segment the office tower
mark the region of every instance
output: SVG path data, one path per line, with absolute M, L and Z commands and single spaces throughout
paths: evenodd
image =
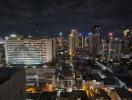
M 70 34 L 69 35 L 69 51 L 71 56 L 73 56 L 75 53 L 77 48 L 79 48 L 79 34 L 77 30 L 71 30 Z
M 95 25 L 91 28 L 93 28 L 94 37 L 93 38 L 96 45 L 96 47 L 97 53 L 100 49 L 101 35 L 100 37 L 101 26 L 99 25 Z
M 112 60 L 112 55 L 111 57 L 112 53 L 112 49 L 113 39 L 113 33 L 111 31 L 108 35 L 108 42 L 107 46 L 108 44 L 107 48 L 108 52 L 107 62 L 110 62 L 108 61 Z
M 123 52 L 127 54 L 129 51 L 130 53 L 130 49 L 132 45 L 131 42 L 132 44 L 131 40 L 132 41 L 131 39 L 132 35 L 132 31 L 128 29 L 126 29 L 123 33 L 123 38 L 124 44 L 123 45 L 124 49 Z
M 64 41 L 63 34 L 61 31 L 59 34 L 59 41 L 60 45 L 63 45 L 63 39 Z
M 89 54 L 92 55 L 96 55 L 99 51 L 101 46 L 100 43 L 101 45 L 100 40 L 101 42 L 100 38 L 100 34 L 95 34 L 91 32 L 89 32 L 87 37 L 85 37 L 85 47 L 89 48 Z
M 107 45 L 105 40 L 103 38 L 101 41 L 101 50 L 102 60 L 105 60 L 106 58 L 106 54 L 107 50 L 106 47 Z
M 85 37 L 83 33 L 80 33 L 78 38 L 79 40 L 78 41 L 78 45 L 79 47 L 77 48 L 84 48 L 85 44 Z
M 114 38 L 113 33 L 110 32 L 109 35 L 109 43 L 107 44 L 108 46 L 107 45 L 108 55 L 108 62 L 111 61 L 117 61 L 115 62 L 120 61 L 122 48 L 123 44 L 120 38 Z
M 121 55 L 122 46 L 123 46 L 122 42 L 119 38 L 115 38 L 113 41 L 112 45 L 111 46 L 111 55 L 113 60 L 116 61 L 120 61 Z
M 40 64 L 47 63 L 53 61 L 53 59 L 54 59 L 56 55 L 55 48 L 55 39 L 53 38 L 43 38 L 23 37 L 16 36 L 12 36 L 10 37 L 6 40 L 5 41 L 5 48 L 6 60 L 7 64 L 24 64 L 29 65 Z
M 61 31 L 59 34 L 59 38 L 58 36 L 57 41 L 58 52 L 64 50 L 64 42 L 63 33 Z

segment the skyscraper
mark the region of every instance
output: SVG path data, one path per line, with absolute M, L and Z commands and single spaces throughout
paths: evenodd
M 130 50 L 130 48 L 132 44 L 131 43 L 132 31 L 128 29 L 126 29 L 123 33 L 123 38 L 124 44 L 123 45 L 124 49 L 123 52 L 127 54 Z
M 87 37 L 85 37 L 85 46 L 89 48 L 89 54 L 92 55 L 96 55 L 97 53 L 100 49 L 100 34 L 96 33 L 94 33 L 90 32 L 90 34 L 89 32 Z
M 60 51 L 64 50 L 64 42 L 63 33 L 61 32 L 60 31 L 59 36 L 57 39 L 57 43 L 58 51 Z
M 71 30 L 70 34 L 69 35 L 69 52 L 72 57 L 75 53 L 77 48 L 79 48 L 79 34 L 77 30 Z
M 97 51 L 101 49 L 100 48 L 101 36 L 100 37 L 101 26 L 99 25 L 94 25 L 93 27 L 94 39 L 96 46 Z

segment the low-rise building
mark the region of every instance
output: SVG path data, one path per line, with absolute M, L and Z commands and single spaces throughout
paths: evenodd
M 27 86 L 31 85 L 34 86 L 42 84 L 47 84 L 45 83 L 50 84 L 55 84 L 56 79 L 55 76 L 55 70 L 56 69 L 47 67 L 45 68 L 28 68 L 27 67 L 26 72 Z

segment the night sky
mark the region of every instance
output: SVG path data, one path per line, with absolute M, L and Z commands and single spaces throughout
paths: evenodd
M 50 33 L 55 36 L 61 31 L 66 35 L 67 32 L 72 28 L 76 28 L 80 30 L 82 32 L 87 32 L 91 31 L 91 26 L 95 24 L 101 25 L 102 27 L 102 33 L 104 34 L 109 31 L 114 31 L 120 34 L 120 30 L 125 27 L 132 27 L 132 0 L 0 0 L 0 29 L 1 35 L 5 35 L 14 32 L 21 34 L 46 35 Z

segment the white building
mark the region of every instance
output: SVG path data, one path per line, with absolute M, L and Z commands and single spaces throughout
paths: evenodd
M 19 37 L 15 36 L 17 37 L 11 37 L 6 40 L 5 41 L 5 48 L 6 60 L 7 64 L 27 64 L 25 65 L 41 64 L 51 62 L 55 57 L 56 54 L 55 49 L 55 45 L 57 45 L 53 42 L 55 42 L 55 39 L 49 38 L 30 38 L 32 37 L 28 38 Z

